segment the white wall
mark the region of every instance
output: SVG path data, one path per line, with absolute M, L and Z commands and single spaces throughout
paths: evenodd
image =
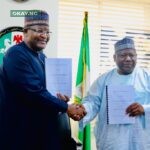
M 50 30 L 52 31 L 52 35 L 51 36 L 50 41 L 47 46 L 45 50 L 45 54 L 46 53 L 48 57 L 56 57 L 57 55 L 57 33 L 58 15 L 58 0 L 29 0 L 26 2 L 21 2 L 23 3 L 12 1 L 14 0 L 0 0 L 0 20 L 1 18 L 0 25 L 0 30 L 1 30 L 8 27 L 13 26 L 23 26 L 24 21 L 23 19 L 25 18 L 21 17 L 10 17 L 10 10 L 21 10 L 36 9 L 40 9 L 45 10 L 49 13 L 50 17 Z

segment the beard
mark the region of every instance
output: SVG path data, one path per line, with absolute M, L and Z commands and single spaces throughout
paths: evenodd
M 130 66 L 118 65 L 118 71 L 120 74 L 127 75 L 132 73 L 136 65 L 136 63 L 135 63 Z

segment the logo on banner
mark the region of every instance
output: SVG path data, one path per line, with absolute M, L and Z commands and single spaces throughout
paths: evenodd
M 23 28 L 21 27 L 10 27 L 8 28 L 7 28 L 1 31 L 0 34 L 0 64 L 2 63 L 2 59 L 5 53 L 9 48 L 10 47 L 13 45 L 18 44 L 23 41 Z

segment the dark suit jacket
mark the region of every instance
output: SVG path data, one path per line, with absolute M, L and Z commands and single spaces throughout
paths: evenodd
M 45 83 L 45 78 L 44 61 L 45 55 L 41 52 L 37 53 L 28 48 L 24 42 L 21 43 L 10 48 L 4 58 L 3 63 L 3 69 L 7 83 L 8 92 L 7 92 L 9 96 L 5 102 L 4 109 L 3 118 L 3 125 L 1 130 L 0 141 L 0 149 L 3 150 L 3 148 L 7 150 L 61 150 L 60 141 L 60 137 L 57 130 L 58 126 L 57 119 L 58 112 L 66 112 L 67 108 L 67 104 L 61 100 L 53 96 L 47 91 Z

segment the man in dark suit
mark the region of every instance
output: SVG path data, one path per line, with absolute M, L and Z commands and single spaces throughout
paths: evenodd
M 45 77 L 45 64 L 44 62 L 45 56 L 42 51 L 45 48 L 50 37 L 49 24 L 49 15 L 44 11 L 38 11 L 35 13 L 31 13 L 25 17 L 24 36 L 24 41 L 17 45 L 11 47 L 7 52 L 3 60 L 3 70 L 6 79 L 9 95 L 5 102 L 4 109 L 3 121 L 0 134 L 1 137 L 0 142 L 0 150 L 63 150 L 61 143 L 61 139 L 58 130 L 58 118 L 59 112 L 65 113 L 66 111 L 70 118 L 71 116 L 74 120 L 78 120 L 79 116 L 81 119 L 86 113 L 83 107 L 79 105 L 71 104 L 69 105 L 65 102 L 69 100 L 68 97 L 60 94 L 56 97 L 52 95 L 48 92 L 46 88 Z

